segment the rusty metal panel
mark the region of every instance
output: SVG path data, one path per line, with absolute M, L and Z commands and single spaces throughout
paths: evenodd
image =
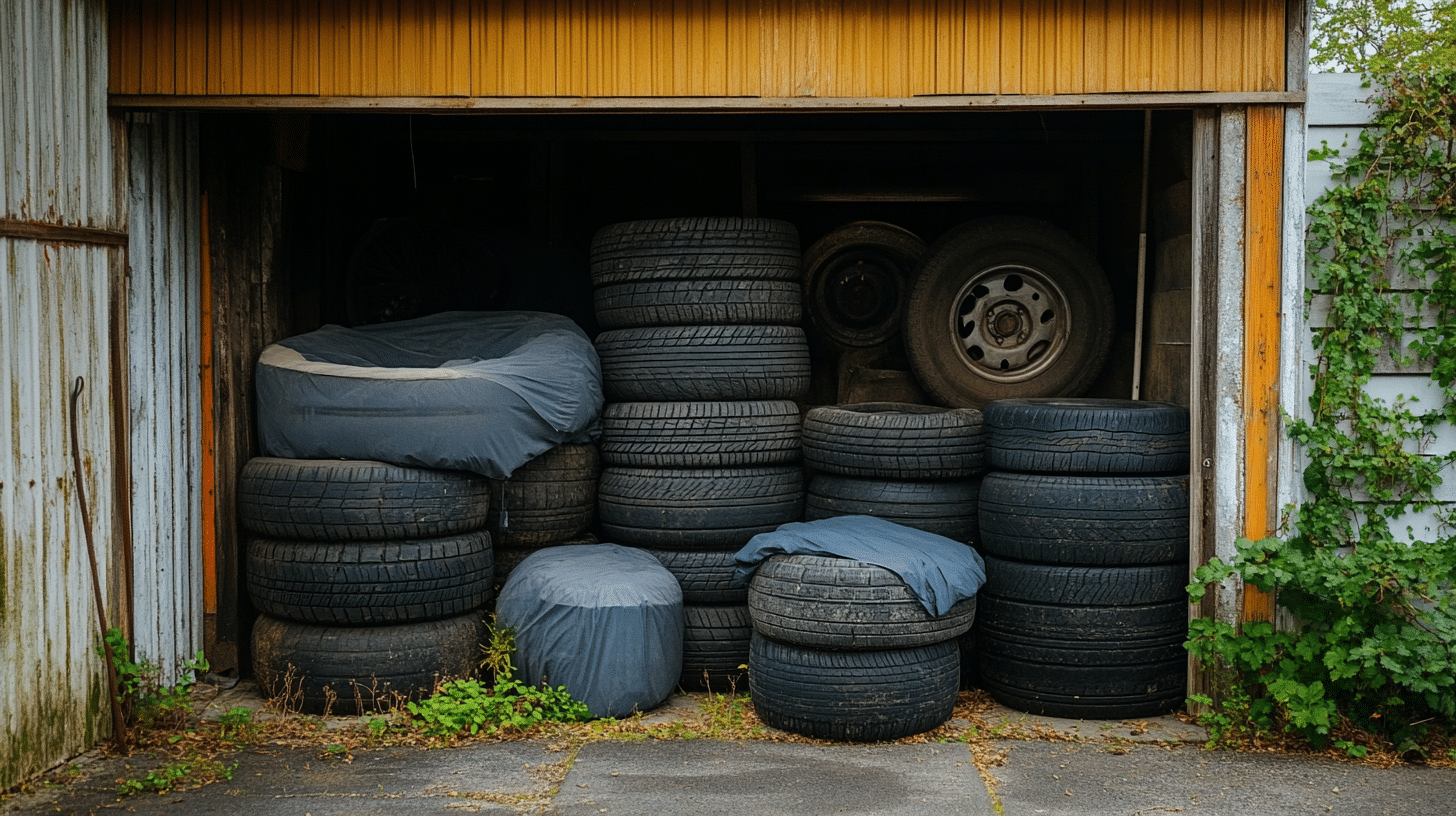
M 69 394 L 77 376 L 86 378 L 78 409 L 84 480 L 108 612 L 114 621 L 125 619 L 125 569 L 114 568 L 124 547 L 116 531 L 124 510 L 116 502 L 114 385 L 111 352 L 111 291 L 124 262 L 124 249 L 115 238 L 125 224 L 113 154 L 115 133 L 106 109 L 105 7 L 101 1 L 13 0 L 0 4 L 0 202 L 8 233 L 0 237 L 0 430 L 0 790 L 90 747 L 107 725 L 103 667 L 95 651 L 100 639 L 71 459 Z M 20 236 L 26 231 L 71 236 L 54 240 Z
M 109 374 L 108 295 L 112 269 L 123 251 L 118 248 L 51 244 L 19 238 L 0 238 L 0 381 L 6 409 L 0 422 L 0 790 L 90 747 L 107 721 L 104 670 L 95 650 L 99 641 L 88 562 L 71 465 L 67 407 L 74 378 L 85 377 L 78 413 L 85 486 L 104 587 L 121 583 L 120 570 L 110 570 L 115 550 L 113 483 L 112 383 Z M 120 591 L 114 587 L 107 601 L 109 614 L 116 610 Z
M 277 3 L 213 0 L 160 4 L 154 0 L 112 0 L 112 92 L 122 94 L 302 95 L 384 97 L 716 97 L 903 98 L 929 94 L 1071 94 L 1194 91 L 1256 92 L 1284 90 L 1285 0 L 721 0 L 281 0 Z
M 0 170 L 0 213 L 6 219 L 116 230 L 120 224 L 111 161 L 111 135 L 104 91 L 107 83 L 106 32 L 101 1 L 12 0 L 0 4 L 0 144 L 5 145 L 5 161 Z M 86 92 L 94 85 L 99 92 Z
M 129 272 L 127 283 L 127 377 L 132 514 L 133 642 L 138 658 L 161 666 L 164 679 L 177 676 L 180 661 L 202 648 L 202 535 L 200 519 L 201 422 L 199 365 L 200 331 L 200 206 L 197 119 L 193 114 L 132 114 L 128 134 L 130 175 Z

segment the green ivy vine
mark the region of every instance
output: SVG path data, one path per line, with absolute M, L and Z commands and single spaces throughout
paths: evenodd
M 1206 619 L 1192 621 L 1188 649 L 1199 659 L 1231 673 L 1224 707 L 1211 713 L 1211 722 L 1271 733 L 1295 732 L 1317 745 L 1333 742 L 1357 757 L 1375 743 L 1399 752 L 1448 752 L 1456 731 L 1456 519 L 1433 496 L 1456 455 L 1428 452 L 1437 430 L 1456 425 L 1456 98 L 1456 69 L 1424 67 L 1412 72 L 1392 71 L 1373 82 L 1379 112 L 1347 160 L 1327 144 L 1311 152 L 1310 160 L 1330 161 L 1337 184 L 1310 206 L 1307 239 L 1308 269 L 1313 281 L 1307 303 L 1328 303 L 1328 317 L 1314 335 L 1313 387 L 1308 418 L 1287 417 L 1287 427 L 1306 455 L 1305 500 L 1295 508 L 1285 536 L 1256 541 L 1241 540 L 1230 564 L 1217 560 L 1198 569 L 1189 595 L 1199 601 L 1208 585 L 1237 575 L 1247 584 L 1272 593 L 1299 623 L 1291 632 L 1260 622 L 1237 626 Z M 1381 359 L 1429 365 L 1436 401 L 1405 397 L 1386 401 L 1366 389 Z M 1439 522 L 1433 535 L 1418 536 L 1401 521 L 1408 513 L 1431 510 Z

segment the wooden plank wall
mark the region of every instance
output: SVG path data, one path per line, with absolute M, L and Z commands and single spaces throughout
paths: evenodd
M 212 95 L 362 97 L 747 97 L 898 98 L 929 95 L 1161 92 L 1260 92 L 1285 90 L 1285 0 L 641 0 L 112 0 L 109 5 L 111 93 L 119 95 Z

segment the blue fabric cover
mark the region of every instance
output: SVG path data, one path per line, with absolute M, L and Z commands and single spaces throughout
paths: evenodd
M 684 627 L 682 592 L 677 579 L 648 551 L 611 544 L 548 546 L 527 557 L 511 573 L 496 602 L 497 624 L 515 627 L 517 678 L 528 685 L 564 685 L 572 697 L 585 703 L 595 717 L 621 717 L 656 707 L 676 689 L 682 666 Z
M 263 350 L 257 369 L 259 441 L 265 455 L 287 458 L 336 458 L 378 460 L 406 466 L 468 470 L 496 479 L 506 478 L 519 466 L 561 443 L 586 443 L 597 437 L 603 400 L 599 360 L 589 338 L 568 317 L 538 312 L 449 312 L 406 321 L 350 328 L 334 325 L 284 340 Z
M 981 555 L 969 546 L 946 537 L 918 530 L 875 517 L 861 515 L 836 517 L 808 522 L 788 523 L 771 532 L 757 535 L 736 553 L 735 583 L 745 586 L 761 561 L 771 556 L 781 554 L 805 554 L 842 557 L 882 567 L 896 573 L 910 588 L 930 615 L 945 615 L 956 603 L 974 596 L 987 579 Z

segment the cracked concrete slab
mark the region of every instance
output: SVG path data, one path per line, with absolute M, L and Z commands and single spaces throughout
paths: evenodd
M 836 746 L 827 747 L 798 744 L 690 740 L 590 744 L 582 747 L 554 803 L 561 816 L 652 816 L 732 813 L 736 816 L 816 816 L 820 814 L 879 814 L 883 816 L 925 816 L 929 814 L 966 814 L 994 816 L 992 801 L 965 744 Z
M 1187 812 L 1207 816 L 1245 816 L 1252 813 L 1275 813 L 1285 816 L 1449 816 L 1456 801 L 1456 772 L 1407 766 L 1384 769 L 1309 756 L 1216 752 L 1194 747 L 1119 746 L 1102 744 L 997 741 L 994 746 L 1008 752 L 1004 766 L 991 769 L 1006 816 L 1161 816 L 1166 813 Z

